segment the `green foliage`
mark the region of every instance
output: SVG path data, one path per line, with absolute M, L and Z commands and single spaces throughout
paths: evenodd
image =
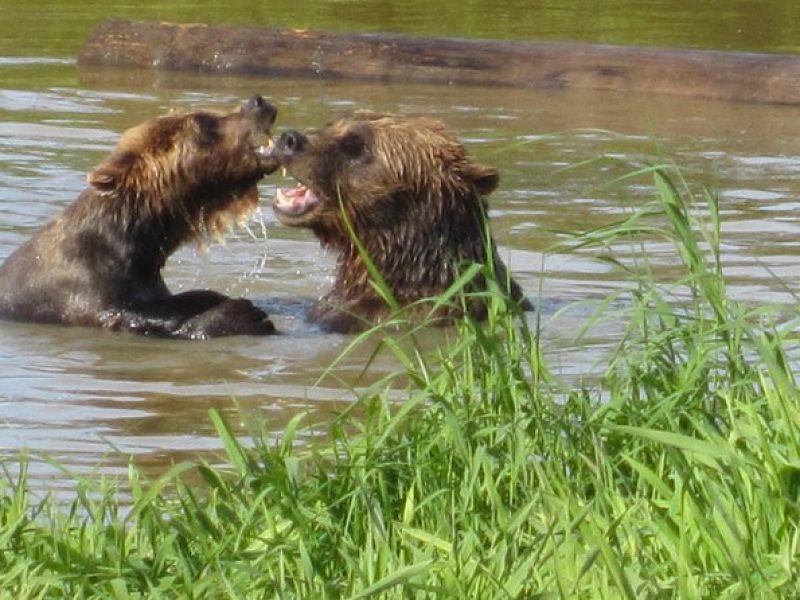
M 303 416 L 294 418 L 278 443 L 257 435 L 253 448 L 245 448 L 218 412 L 210 414 L 227 451 L 228 467 L 196 466 L 205 486 L 191 486 L 181 479 L 184 465 L 145 485 L 134 467 L 128 472 L 133 504 L 123 509 L 113 487 L 80 491 L 67 508 L 47 499 L 35 501 L 26 490 L 25 472 L 0 484 L 0 597 L 219 598 L 787 598 L 798 597 L 796 569 L 800 545 L 800 406 L 789 347 L 796 320 L 780 325 L 768 310 L 740 305 L 727 298 L 719 251 L 719 220 L 715 199 L 706 193 L 697 204 L 684 184 L 661 168 L 652 170 L 658 199 L 621 225 L 581 236 L 579 245 L 605 247 L 647 228 L 672 239 L 683 268 L 678 282 L 654 283 L 645 264 L 630 268 L 633 282 L 626 333 L 594 388 L 566 387 L 548 371 L 536 332 L 499 290 L 491 293 L 488 322 L 461 321 L 447 346 L 426 355 L 415 342 L 413 328 L 384 338 L 383 345 L 404 365 L 408 397 L 400 403 L 384 388 L 367 393 L 331 424 L 326 440 L 309 446 L 298 442 Z M 472 276 L 492 277 L 488 268 L 471 269 Z
M 590 2 L 575 0 L 541 0 L 534 5 L 523 0 L 507 0 L 500 5 L 490 0 L 443 0 L 436 2 L 406 1 L 401 4 L 387 0 L 348 3 L 346 12 L 339 3 L 326 0 L 273 0 L 266 2 L 235 0 L 223 3 L 192 0 L 144 0 L 111 4 L 98 0 L 39 0 L 33 8 L 29 2 L 0 1 L 0 56 L 76 56 L 94 26 L 108 19 L 126 19 L 157 22 L 226 24 L 344 32 L 377 32 L 429 37 L 449 37 L 530 41 L 565 41 L 663 47 L 798 53 L 799 5 L 791 0 L 771 0 L 767 2 L 710 2 L 697 4 L 696 0 Z

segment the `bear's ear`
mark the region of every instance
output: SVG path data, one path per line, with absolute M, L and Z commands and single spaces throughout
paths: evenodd
M 114 172 L 109 169 L 103 164 L 97 167 L 88 173 L 86 178 L 89 185 L 101 194 L 107 195 L 113 193 L 117 186 L 116 178 Z
M 499 183 L 499 174 L 496 169 L 475 163 L 469 162 L 464 170 L 465 176 L 473 183 L 480 194 L 486 196 L 492 193 L 497 187 Z
M 87 181 L 89 185 L 102 195 L 111 195 L 121 189 L 135 161 L 135 154 L 130 152 L 126 152 L 121 154 L 115 153 L 107 158 L 91 171 L 87 175 Z

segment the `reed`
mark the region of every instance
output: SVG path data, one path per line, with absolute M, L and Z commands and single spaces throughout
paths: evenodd
M 655 201 L 618 225 L 580 235 L 575 244 L 601 247 L 648 232 L 672 239 L 683 269 L 677 281 L 655 282 L 645 263 L 615 259 L 631 270 L 632 291 L 625 300 L 628 327 L 596 383 L 570 387 L 552 374 L 539 344 L 538 325 L 505 301 L 501 281 L 489 293 L 489 319 L 485 324 L 463 319 L 438 351 L 425 353 L 414 341 L 414 328 L 383 338 L 382 347 L 395 355 L 408 382 L 405 401 L 390 399 L 387 380 L 365 392 L 332 423 L 325 442 L 300 444 L 304 417 L 294 418 L 277 443 L 259 435 L 246 448 L 218 412 L 209 414 L 226 448 L 227 466 L 179 465 L 156 481 L 146 482 L 132 465 L 126 484 L 132 491 L 132 505 L 124 510 L 113 485 L 82 484 L 70 506 L 31 498 L 24 469 L 0 483 L 0 597 L 307 598 L 799 598 L 797 567 L 800 548 L 800 411 L 792 335 L 798 319 L 780 321 L 769 308 L 743 305 L 728 299 L 720 254 L 719 211 L 711 194 L 693 195 L 677 173 L 654 167 Z M 206 484 L 189 486 L 181 475 L 194 468 Z M 473 267 L 470 276 L 492 277 L 487 267 Z

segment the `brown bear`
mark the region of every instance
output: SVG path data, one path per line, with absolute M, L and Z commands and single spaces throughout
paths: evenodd
M 309 319 L 329 331 L 350 333 L 386 319 L 392 312 L 390 305 L 376 292 L 368 269 L 348 230 L 348 222 L 400 306 L 410 306 L 412 320 L 427 314 L 432 305 L 417 301 L 439 295 L 455 282 L 461 270 L 471 263 L 492 263 L 497 280 L 507 285 L 508 296 L 525 309 L 532 308 L 518 285 L 508 274 L 488 231 L 486 197 L 496 188 L 499 178 L 497 171 L 474 161 L 455 137 L 439 121 L 423 117 L 411 118 L 360 111 L 330 123 L 322 130 L 305 135 L 293 130 L 284 132 L 275 145 L 273 155 L 299 183 L 296 188 L 278 190 L 272 209 L 283 224 L 311 228 L 323 245 L 338 255 L 334 287 L 310 310 Z M 484 318 L 487 306 L 479 294 L 469 295 L 466 310 L 476 318 Z M 441 308 L 435 316 L 440 325 L 463 313 L 457 304 Z M 485 291 L 486 280 L 478 276 L 469 291 Z
M 258 95 L 239 109 L 229 113 L 202 111 L 156 117 L 124 133 L 114 151 L 87 176 L 88 188 L 56 218 L 10 255 L 0 269 L 0 317 L 8 320 L 93 326 L 164 337 L 200 339 L 226 335 L 274 333 L 274 326 L 263 311 L 245 299 L 232 299 L 214 291 L 198 290 L 171 295 L 160 273 L 168 257 L 184 242 L 220 236 L 227 227 L 243 218 L 258 205 L 257 181 L 279 167 L 266 144 L 278 110 Z

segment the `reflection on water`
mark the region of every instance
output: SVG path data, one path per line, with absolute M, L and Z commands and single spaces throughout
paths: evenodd
M 84 184 L 84 174 L 110 149 L 122 130 L 170 108 L 229 107 L 258 91 L 280 105 L 278 129 L 319 127 L 332 115 L 358 107 L 440 117 L 462 136 L 478 159 L 501 169 L 501 186 L 491 199 L 496 237 L 520 283 L 540 305 L 548 360 L 565 378 L 574 379 L 594 371 L 622 331 L 619 321 L 604 321 L 578 343 L 574 338 L 593 307 L 572 302 L 600 299 L 630 285 L 624 273 L 588 253 L 553 249 L 566 238 L 563 233 L 614 222 L 653 197 L 647 178 L 611 182 L 640 167 L 662 161 L 676 161 L 689 181 L 718 190 L 725 222 L 723 256 L 734 298 L 786 304 L 795 302 L 789 290 L 798 288 L 800 157 L 800 121 L 797 108 L 565 92 L 342 83 L 199 76 L 107 70 L 79 72 L 71 62 L 0 60 L 0 76 L 6 84 L 0 92 L 0 260 L 6 257 L 53 214 L 77 196 Z M 225 243 L 202 252 L 185 247 L 169 263 L 166 276 L 173 291 L 207 286 L 229 294 L 249 296 L 271 313 L 284 335 L 270 338 L 236 338 L 194 343 L 147 339 L 92 330 L 0 323 L 0 456 L 12 456 L 24 448 L 47 455 L 80 472 L 101 468 L 114 473 L 132 456 L 157 470 L 172 461 L 220 446 L 206 415 L 216 407 L 244 429 L 256 414 L 268 430 L 277 432 L 300 410 L 321 422 L 353 399 L 352 386 L 364 386 L 398 369 L 390 357 L 382 355 L 362 374 L 372 347 L 357 348 L 324 380 L 319 377 L 351 340 L 346 337 L 321 334 L 299 318 L 308 304 L 329 285 L 331 263 L 307 232 L 280 227 L 267 205 L 281 179 L 278 174 L 261 183 L 264 210 Z M 676 273 L 676 256 L 663 240 L 654 239 L 646 246 L 649 263 L 659 277 Z M 34 471 L 40 478 L 62 475 L 43 462 Z M 446 332 L 430 331 L 425 342 L 433 347 Z

